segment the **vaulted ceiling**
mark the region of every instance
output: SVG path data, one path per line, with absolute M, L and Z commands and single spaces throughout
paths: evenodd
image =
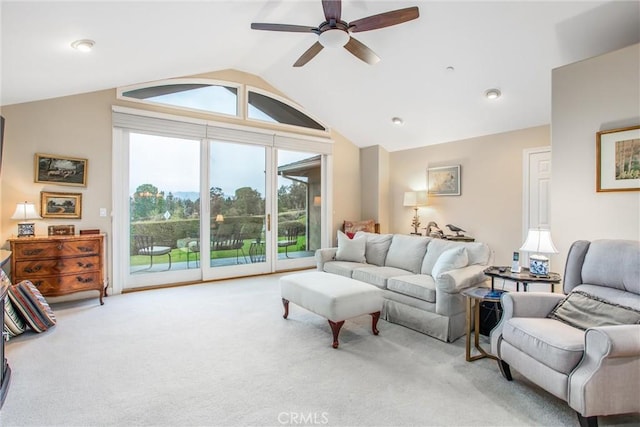
M 500 2 L 343 0 L 341 17 L 347 22 L 378 13 L 418 5 L 420 18 L 389 28 L 351 34 L 382 58 L 373 66 L 360 61 L 344 49 L 325 49 L 302 68 L 291 67 L 298 57 L 317 40 L 317 35 L 250 30 L 252 21 L 318 26 L 324 19 L 321 0 L 115 1 L 1 1 L 1 106 L 111 88 L 144 82 L 234 68 L 260 76 L 302 106 L 308 113 L 361 147 L 379 145 L 390 151 L 452 141 L 551 123 L 551 69 L 640 42 L 640 3 L 636 1 L 506 1 Z M 96 41 L 93 51 L 85 55 L 70 48 L 71 41 L 85 38 Z M 489 88 L 498 88 L 503 96 L 490 102 L 484 95 Z M 390 119 L 401 116 L 405 124 L 396 127 Z

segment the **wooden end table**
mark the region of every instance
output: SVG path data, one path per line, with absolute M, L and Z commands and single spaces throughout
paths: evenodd
M 467 301 L 466 308 L 466 341 L 465 350 L 466 361 L 469 362 L 484 358 L 490 358 L 496 360 L 498 358 L 484 350 L 479 344 L 480 326 L 480 303 L 486 301 L 496 303 L 500 302 L 500 296 L 494 296 L 491 289 L 483 287 L 476 287 L 463 290 L 461 294 L 466 297 Z M 471 341 L 472 325 L 473 323 L 474 347 L 480 353 L 475 355 L 471 356 Z
M 554 288 L 555 284 L 559 284 L 561 281 L 561 276 L 557 273 L 550 272 L 548 276 L 536 276 L 530 273 L 529 269 L 525 268 L 524 267 L 520 273 L 515 273 L 511 272 L 509 267 L 504 267 L 492 266 L 484 270 L 484 274 L 491 277 L 491 289 L 494 290 L 494 279 L 497 278 L 516 282 L 516 290 L 519 291 L 519 286 L 521 282 L 525 293 L 528 289 L 528 284 L 533 283 L 543 283 L 550 284 L 551 292 L 554 292 Z M 504 272 L 499 270 L 504 269 Z

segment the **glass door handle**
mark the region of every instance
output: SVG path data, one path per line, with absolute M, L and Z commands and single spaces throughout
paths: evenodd
M 270 229 L 271 215 L 269 214 L 267 214 L 267 231 L 270 231 Z

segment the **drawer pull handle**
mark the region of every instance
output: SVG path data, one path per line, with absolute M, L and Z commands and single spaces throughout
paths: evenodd
M 37 281 L 33 281 L 32 284 L 37 287 L 41 286 L 43 283 L 43 281 L 41 280 Z
M 24 254 L 28 256 L 35 255 L 39 254 L 39 253 L 43 252 L 43 249 L 41 248 L 37 248 L 35 249 L 30 249 L 24 250 Z
M 84 278 L 80 276 L 77 276 L 76 280 L 81 283 L 89 283 L 93 282 L 93 278 L 89 277 L 88 278 Z
M 78 250 L 81 252 L 83 252 L 88 253 L 93 252 L 93 248 L 91 247 L 82 246 L 78 246 Z
M 78 267 L 83 268 L 90 268 L 94 267 L 94 264 L 92 263 L 85 263 L 87 264 L 78 261 L 77 263 Z
M 24 268 L 24 271 L 28 273 L 35 273 L 41 270 L 42 266 L 41 265 L 37 265 L 33 267 L 28 267 Z

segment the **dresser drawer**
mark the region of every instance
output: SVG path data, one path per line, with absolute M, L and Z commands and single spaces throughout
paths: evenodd
M 101 290 L 103 286 L 101 272 L 92 272 L 88 273 L 82 273 L 67 275 L 32 278 L 30 280 L 44 296 L 57 296 L 80 291 L 92 289 Z
M 89 256 L 87 257 L 64 258 L 56 259 L 43 259 L 24 261 L 16 261 L 14 276 L 20 280 L 25 278 L 47 276 L 61 274 L 93 271 L 100 269 L 100 256 Z
M 97 255 L 101 253 L 101 241 L 95 240 L 79 240 L 40 242 L 22 242 L 13 245 L 13 257 L 18 260 L 31 259 L 38 259 L 52 257 L 59 257 L 89 255 Z

